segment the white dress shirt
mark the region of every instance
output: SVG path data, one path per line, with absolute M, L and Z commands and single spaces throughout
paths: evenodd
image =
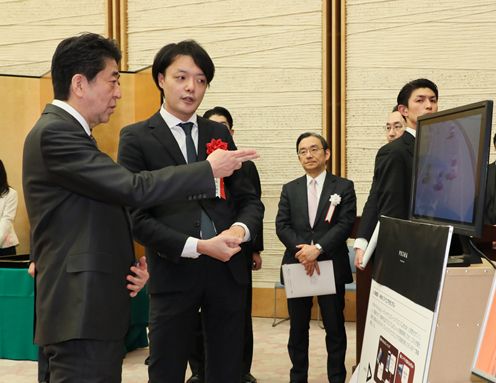
M 198 154 L 198 130 L 197 115 L 193 114 L 187 121 L 182 121 L 170 113 L 162 106 L 160 110 L 160 114 L 166 123 L 175 139 L 187 163 L 186 135 L 183 129 L 179 124 L 189 122 L 193 123 L 191 134 L 197 152 Z M 188 237 L 180 257 L 191 258 L 196 258 L 201 254 L 197 251 L 197 247 L 199 239 L 194 237 Z M 243 239 L 243 242 L 249 241 L 251 237 L 248 227 L 244 223 L 236 222 L 232 226 L 236 225 L 243 227 L 245 231 L 245 235 Z M 219 180 L 216 178 L 216 189 L 219 190 Z

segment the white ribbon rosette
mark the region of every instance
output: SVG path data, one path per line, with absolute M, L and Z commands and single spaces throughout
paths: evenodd
M 329 202 L 330 200 L 330 205 L 328 211 L 326 215 L 325 221 L 329 223 L 330 223 L 331 220 L 336 206 L 340 204 L 341 200 L 341 196 L 337 194 L 332 194 L 330 197 Z

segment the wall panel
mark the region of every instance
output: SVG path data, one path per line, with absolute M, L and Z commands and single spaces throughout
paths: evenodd
M 27 134 L 38 118 L 41 112 L 40 97 L 44 85 L 40 79 L 36 78 L 4 76 L 0 76 L 0 88 L 3 94 L 8 96 L 3 98 L 0 104 L 0 156 L 6 168 L 9 183 L 18 193 L 18 207 L 14 227 L 20 243 L 17 249 L 17 254 L 29 253 L 30 246 L 29 241 L 29 224 L 26 211 L 22 186 L 22 155 L 24 140 Z
M 40 76 L 49 71 L 51 58 L 57 44 L 64 38 L 83 32 L 105 33 L 105 0 L 87 0 L 83 1 L 69 0 L 24 0 L 22 1 L 0 1 L 1 11 L 0 22 L 0 74 L 7 74 Z

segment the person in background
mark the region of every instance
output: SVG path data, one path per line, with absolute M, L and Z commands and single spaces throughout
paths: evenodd
M 55 100 L 46 106 L 40 117 L 25 139 L 23 154 L 23 187 L 31 235 L 31 258 L 35 263 L 35 343 L 41 346 L 49 362 L 51 383 L 73 382 L 110 383 L 121 382 L 122 361 L 124 354 L 124 338 L 130 323 L 130 297 L 136 296 L 148 279 L 147 265 L 144 256 L 136 263 L 126 206 L 142 206 L 215 197 L 215 178 L 226 177 L 241 166 L 241 161 L 256 158 L 256 151 L 214 151 L 206 160 L 194 164 L 134 173 L 117 164 L 107 155 L 99 150 L 92 133 L 94 127 L 109 120 L 121 96 L 118 67 L 122 54 L 114 41 L 92 32 L 64 39 L 58 44 L 52 58 L 51 73 Z M 240 241 L 232 235 L 200 242 L 198 248 L 217 247 L 230 254 L 238 251 Z
M 16 247 L 19 243 L 18 238 L 15 232 L 13 223 L 15 219 L 18 202 L 17 192 L 8 184 L 7 175 L 3 162 L 0 159 L 0 256 L 15 255 L 16 253 Z
M 326 335 L 327 363 L 327 373 L 328 381 L 334 383 L 344 383 L 346 378 L 345 360 L 347 341 L 344 319 L 345 295 L 345 284 L 353 281 L 346 241 L 351 233 L 356 216 L 356 197 L 353 182 L 326 172 L 326 164 L 330 157 L 330 151 L 327 141 L 319 134 L 307 132 L 297 137 L 296 148 L 298 158 L 306 174 L 284 185 L 281 194 L 276 220 L 276 234 L 286 248 L 281 264 L 302 263 L 309 277 L 316 273 L 320 274 L 318 261 L 332 260 L 337 293 L 317 296 Z M 309 326 L 313 297 L 287 298 L 290 326 L 288 350 L 292 365 L 290 376 L 290 383 L 306 383 L 308 379 L 308 368 Z
M 402 115 L 398 110 L 398 106 L 396 105 L 391 112 L 388 117 L 386 124 L 386 137 L 388 142 L 391 142 L 396 139 L 400 137 L 404 133 L 405 129 L 404 123 L 405 123 L 404 117 Z
M 438 112 L 438 89 L 435 83 L 427 79 L 421 78 L 409 82 L 402 87 L 397 97 L 397 105 L 406 125 L 404 133 L 398 138 L 382 146 L 377 153 L 375 160 L 373 180 L 367 200 L 364 207 L 354 243 L 355 255 L 355 265 L 357 269 L 357 294 L 368 298 L 371 281 L 371 261 L 368 265 L 366 272 L 361 274 L 364 269 L 362 262 L 367 246 L 381 215 L 402 219 L 408 219 L 412 174 L 417 118 L 428 113 Z M 361 345 L 360 341 L 363 337 L 365 326 L 365 316 L 368 305 L 368 299 L 357 299 L 357 319 L 356 323 L 357 333 L 357 362 L 359 362 L 361 351 Z
M 246 181 L 241 171 L 235 171 L 231 176 L 223 178 L 219 184 L 219 197 L 200 201 L 196 198 L 171 204 L 159 204 L 155 206 L 131 209 L 134 238 L 146 247 L 147 260 L 150 264 L 150 314 L 149 327 L 150 355 L 148 372 L 150 383 L 183 383 L 200 310 L 204 329 L 206 353 L 205 380 L 209 383 L 236 383 L 241 377 L 242 351 L 248 275 L 244 253 L 239 249 L 227 257 L 217 252 L 206 253 L 195 246 L 198 241 L 209 238 L 235 237 L 241 243 L 248 242 L 255 238 L 262 223 L 264 207 L 251 184 Z M 117 161 L 133 172 L 202 161 L 214 148 L 234 150 L 235 146 L 232 137 L 225 126 L 198 116 L 196 112 L 214 75 L 215 68 L 210 56 L 196 41 L 187 40 L 177 43 L 166 44 L 156 55 L 152 67 L 153 79 L 165 100 L 159 110 L 148 119 L 123 128 L 121 132 Z
M 381 147 L 376 156 L 373 181 L 367 201 L 364 207 L 354 247 L 356 251 L 355 263 L 358 268 L 362 268 L 361 263 L 363 255 L 380 215 L 384 215 L 407 220 L 411 187 L 413 159 L 417 118 L 427 113 L 438 112 L 438 90 L 436 85 L 428 79 L 418 79 L 405 84 L 398 94 L 397 99 L 398 110 L 404 118 L 406 123 L 405 133 L 395 140 Z
M 252 308 L 252 270 L 260 270 L 262 266 L 262 259 L 260 254 L 263 250 L 263 229 L 261 226 L 259 232 L 252 243 L 248 243 L 242 248 L 246 253 L 247 266 L 249 273 L 249 282 L 246 303 L 244 341 L 242 372 L 241 383 L 257 383 L 256 379 L 251 373 L 251 368 L 253 356 L 253 332 L 251 312 Z M 189 362 L 192 372 L 192 376 L 188 379 L 186 383 L 204 383 L 205 356 L 203 344 L 203 335 L 201 319 L 201 313 L 200 311 L 196 338 L 192 353 L 189 358 Z M 204 112 L 203 117 L 222 124 L 228 128 L 231 135 L 234 135 L 233 120 L 231 113 L 225 108 L 221 106 L 217 106 Z M 255 189 L 258 198 L 261 198 L 261 187 L 260 178 L 256 166 L 253 161 L 246 161 L 241 170 L 250 181 Z

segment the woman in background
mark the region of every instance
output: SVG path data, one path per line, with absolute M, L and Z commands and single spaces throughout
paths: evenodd
M 0 256 L 5 255 L 16 255 L 16 250 L 15 248 L 19 243 L 16 233 L 15 233 L 13 224 L 16 213 L 18 201 L 17 192 L 9 186 L 7 179 L 6 171 L 2 161 L 0 159 Z

